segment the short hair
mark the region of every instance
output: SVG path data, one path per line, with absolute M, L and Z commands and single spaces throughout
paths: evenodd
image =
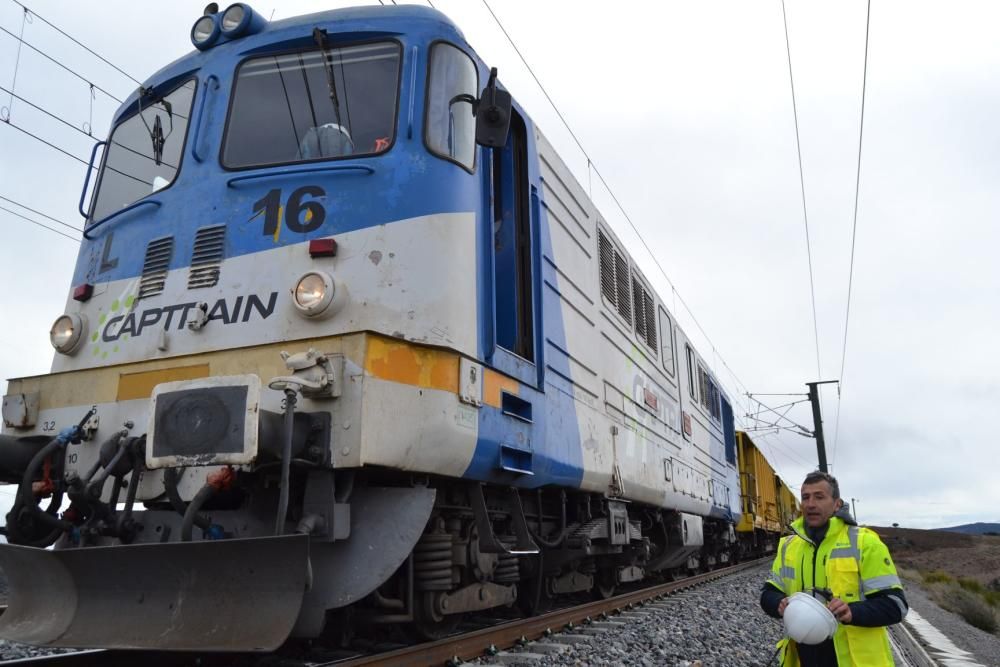
M 810 484 L 815 484 L 824 481 L 828 483 L 831 489 L 831 493 L 834 499 L 840 499 L 839 483 L 835 477 L 827 473 L 819 471 L 814 471 L 806 475 L 803 485 Z

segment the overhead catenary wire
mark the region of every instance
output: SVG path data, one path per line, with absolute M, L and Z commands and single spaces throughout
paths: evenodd
M 21 127 L 9 120 L 3 122 L 3 125 L 13 128 L 44 144 L 77 161 L 93 169 L 98 168 L 93 166 L 87 161 Z M 105 168 L 110 171 L 148 186 L 153 186 L 151 182 L 145 181 L 135 176 L 106 165 Z
M 807 428 L 787 417 L 790 410 L 796 405 L 808 402 L 808 399 L 789 402 L 772 408 L 766 405 L 758 399 L 753 394 L 748 394 L 748 399 L 756 402 L 759 407 L 755 413 L 748 414 L 747 417 L 753 420 L 759 424 L 763 423 L 767 428 L 798 429 L 792 432 L 796 432 L 802 435 L 811 436 L 812 434 Z M 766 413 L 770 413 L 778 417 L 773 421 L 768 421 L 760 417 L 762 412 Z M 789 426 L 781 426 L 782 421 L 788 422 Z M 778 411 L 784 409 L 784 413 Z
M 16 53 L 12 83 L 12 88 L 16 87 L 17 77 L 19 70 L 22 42 L 25 27 L 31 15 L 25 10 L 22 17 L 21 33 L 19 39 Z M 13 105 L 13 96 L 7 106 L 8 107 L 0 108 L 0 119 L 5 121 L 9 119 L 12 113 Z
M 805 460 L 789 449 L 778 439 L 774 438 L 771 433 L 761 433 L 756 436 L 768 445 L 772 455 L 776 454 L 780 454 L 787 460 L 791 461 L 796 464 L 805 466 L 809 468 L 815 468 L 815 465 Z M 774 462 L 772 458 L 772 466 L 774 466 Z
M 817 369 L 817 378 L 822 377 L 817 312 L 813 266 L 811 252 L 811 244 L 808 221 L 807 202 L 804 181 L 804 175 L 796 98 L 792 65 L 787 17 L 784 0 L 781 2 L 791 94 L 800 184 L 803 216 L 805 231 L 808 268 L 812 311 Z
M 739 385 L 743 384 L 718 352 L 713 342 L 669 277 L 629 214 L 591 158 L 581 142 L 560 110 L 495 12 L 487 0 L 482 0 L 484 5 L 514 50 L 532 78 L 587 161 L 589 167 L 598 178 L 633 231 L 659 271 L 695 325 L 719 359 L 737 381 Z
M 860 180 L 862 157 L 864 117 L 866 98 L 867 71 L 869 47 L 870 19 L 870 12 L 871 2 L 868 0 L 866 13 L 865 44 L 860 117 L 854 206 L 852 228 L 850 257 L 844 332 L 838 390 L 837 410 L 835 420 L 834 441 L 831 454 L 831 467 L 835 464 L 840 431 L 839 426 L 841 411 L 841 398 L 845 368 L 853 282 L 853 273 L 855 257 L 857 224 L 859 204 Z
M 47 230 L 79 243 L 79 239 L 69 235 L 59 230 L 34 220 L 12 210 L 2 206 L 0 206 L 0 211 L 4 211 L 37 226 L 41 227 Z
M 7 93 L 53 119 L 89 138 L 92 139 L 92 135 L 68 121 L 21 96 L 8 90 L 4 87 L 0 85 L 0 91 Z M 113 145 L 150 161 L 154 161 L 154 157 L 135 150 L 119 142 L 111 141 Z M 177 167 L 165 161 L 161 161 L 161 164 L 173 169 L 177 169 Z
M 124 76 L 137 84 L 142 84 L 140 81 L 103 56 L 98 53 L 69 34 L 40 15 L 34 10 L 27 7 L 17 0 L 10 0 L 15 4 L 19 5 L 26 12 L 38 18 L 46 24 L 111 67 Z
M 87 78 L 61 62 L 0 25 L 0 30 L 34 51 L 78 78 L 120 104 L 124 101 L 105 89 L 93 83 Z
M 42 143 L 48 146 L 70 158 L 74 159 L 84 165 L 89 166 L 88 161 L 81 158 L 58 146 L 19 126 L 8 119 L 4 124 L 17 130 Z
M 64 222 L 52 216 L 37 210 L 0 194 L 0 200 L 5 201 L 43 217 L 51 221 L 77 232 L 82 232 L 82 229 Z

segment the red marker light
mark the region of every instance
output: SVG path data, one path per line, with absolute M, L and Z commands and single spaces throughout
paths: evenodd
M 309 253 L 311 257 L 329 257 L 336 256 L 337 246 L 335 239 L 331 238 L 323 238 L 319 239 L 313 239 L 309 241 Z
M 89 300 L 93 293 L 93 284 L 85 283 L 77 286 L 73 289 L 73 299 L 81 302 L 85 302 Z

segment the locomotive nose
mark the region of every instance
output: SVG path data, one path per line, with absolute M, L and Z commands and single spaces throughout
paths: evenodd
M 8 577 L 9 606 L 0 618 L 0 638 L 40 646 L 59 647 L 210 651 L 270 651 L 281 645 L 291 632 L 308 586 L 309 538 L 305 534 L 274 537 L 49 550 L 13 545 L 0 545 L 0 566 Z

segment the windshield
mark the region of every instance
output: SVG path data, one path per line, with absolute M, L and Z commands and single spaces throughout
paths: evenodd
M 120 122 L 112 131 L 106 150 L 106 155 L 97 187 L 92 210 L 92 220 L 100 220 L 142 198 L 171 184 L 175 178 L 179 167 L 196 84 L 192 78 L 156 102 L 147 96 L 140 96 L 141 111 Z
M 224 166 L 235 168 L 278 164 L 379 153 L 386 151 L 393 142 L 398 89 L 401 48 L 395 41 L 256 58 L 245 61 L 239 68 L 222 157 Z
M 455 161 L 471 170 L 474 168 L 476 151 L 473 103 L 477 96 L 478 76 L 475 65 L 469 56 L 454 46 L 441 42 L 432 46 L 425 135 L 428 148 L 435 154 Z

